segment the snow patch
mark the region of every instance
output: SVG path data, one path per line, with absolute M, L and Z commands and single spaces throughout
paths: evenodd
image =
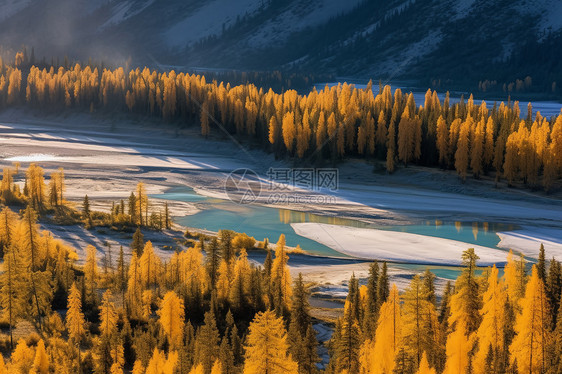
M 505 264 L 506 260 L 506 251 L 475 245 L 453 240 L 408 233 L 383 230 L 359 228 L 308 222 L 306 223 L 296 223 L 290 224 L 297 234 L 325 245 L 337 251 L 357 258 L 372 259 L 395 262 L 403 262 L 425 264 L 461 265 L 461 253 L 468 248 L 474 248 L 480 258 L 479 265 Z
M 560 261 L 562 258 L 562 230 L 549 228 L 529 228 L 508 232 L 499 232 L 497 233 L 501 240 L 498 246 L 502 248 L 515 250 L 533 258 L 538 258 L 540 246 L 542 243 L 544 246 L 547 258 L 551 258 L 553 257 Z

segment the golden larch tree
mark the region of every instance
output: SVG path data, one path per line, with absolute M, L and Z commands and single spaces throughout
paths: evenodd
M 468 335 L 468 333 L 464 322 L 459 321 L 452 332 L 448 335 L 446 346 L 446 360 L 444 374 L 453 374 L 466 373 L 469 366 L 469 353 L 473 348 L 475 340 L 475 333 Z
M 182 300 L 178 297 L 174 291 L 168 291 L 164 296 L 159 311 L 158 309 L 159 321 L 168 338 L 169 341 L 172 348 L 176 347 L 180 347 L 183 333 L 184 323 L 184 305 Z
M 277 306 L 290 309 L 292 296 L 292 280 L 288 266 L 287 267 L 289 257 L 285 248 L 285 235 L 281 234 L 276 246 L 275 254 L 275 258 L 273 262 L 271 280 L 274 293 L 274 297 L 276 300 Z
M 429 290 L 424 285 L 420 276 L 415 275 L 402 297 L 404 301 L 402 308 L 402 326 L 403 344 L 406 352 L 413 360 L 415 366 L 418 366 L 422 358 L 423 352 L 429 352 L 436 346 L 436 331 L 438 323 L 435 307 L 428 299 Z
M 545 372 L 547 368 L 547 351 L 550 340 L 551 330 L 551 321 L 552 317 L 550 313 L 549 303 L 545 292 L 544 285 L 539 276 L 536 265 L 532 268 L 532 274 L 526 288 L 525 295 L 521 300 L 521 305 L 522 311 L 517 317 L 515 325 L 515 331 L 516 335 L 509 349 L 511 354 L 512 360 L 517 360 L 517 366 L 520 374 L 537 374 Z
M 174 374 L 178 361 L 178 352 L 174 351 L 169 352 L 167 358 L 165 352 L 159 350 L 155 348 L 152 356 L 148 363 L 145 374 Z
M 455 168 L 460 177 L 464 181 L 466 178 L 469 162 L 470 131 L 470 130 L 473 125 L 473 119 L 469 116 L 462 124 L 459 132 L 457 144 L 457 148 L 455 154 Z
M 86 262 L 84 266 L 84 274 L 88 297 L 92 299 L 96 297 L 96 289 L 98 277 L 99 273 L 98 274 L 97 257 L 97 252 L 96 248 L 92 245 L 88 245 L 86 248 Z
M 485 128 L 484 117 L 478 123 L 475 128 L 472 134 L 470 164 L 474 178 L 478 178 L 483 171 L 483 157 L 485 134 Z
M 437 137 L 436 144 L 439 155 L 439 161 L 440 165 L 444 167 L 448 164 L 449 160 L 449 131 L 445 119 L 440 115 L 437 121 L 437 126 L 436 133 Z
M 482 320 L 476 334 L 478 341 L 478 348 L 473 360 L 473 369 L 475 374 L 486 374 L 486 359 L 490 348 L 499 354 L 504 348 L 504 337 L 506 324 L 505 317 L 505 306 L 508 299 L 504 284 L 498 279 L 498 270 L 494 265 L 488 277 L 488 286 L 483 296 L 483 306 L 481 310 Z
M 267 311 L 258 313 L 250 324 L 247 339 L 247 345 L 245 348 L 245 361 L 243 374 L 294 374 L 298 373 L 298 365 L 288 353 L 287 334 L 282 317 L 276 317 L 273 311 L 269 310 Z
M 370 362 L 374 363 L 374 367 L 370 369 L 370 374 L 379 374 L 392 373 L 394 369 L 396 355 L 402 344 L 403 334 L 402 314 L 400 304 L 401 302 L 397 286 L 393 283 L 388 299 L 382 305 L 379 312 L 378 324 L 376 329 L 375 342 L 371 355 Z
M 510 250 L 507 257 L 507 262 L 504 268 L 504 274 L 503 279 L 505 283 L 509 300 L 512 306 L 517 310 L 519 310 L 519 300 L 524 296 L 527 279 L 525 272 L 525 263 L 522 257 L 518 262 L 514 257 L 514 253 Z
M 431 368 L 428 361 L 427 356 L 428 355 L 424 352 L 417 371 L 416 374 L 437 374 L 435 368 Z
M 49 374 L 49 357 L 47 354 L 44 341 L 42 339 L 38 342 L 35 354 L 35 358 L 33 362 L 32 372 L 35 374 Z
M 153 285 L 157 284 L 161 269 L 161 261 L 154 251 L 151 241 L 147 241 L 144 247 L 143 252 L 139 260 L 140 262 L 140 278 L 143 283 L 143 287 L 147 288 Z
M 294 114 L 293 112 L 287 112 L 283 117 L 282 127 L 282 131 L 283 139 L 285 146 L 290 153 L 293 149 L 294 142 L 297 135 Z
M 86 324 L 84 315 L 82 312 L 82 305 L 81 294 L 74 282 L 70 289 L 68 300 L 68 309 L 66 315 L 66 326 L 70 340 L 76 345 L 78 353 L 78 365 L 81 366 L 80 353 L 80 346 L 82 339 L 86 332 Z
M 116 308 L 112 301 L 112 294 L 110 290 L 106 290 L 103 296 L 100 311 L 100 329 L 102 337 L 111 337 L 117 329 L 118 315 Z

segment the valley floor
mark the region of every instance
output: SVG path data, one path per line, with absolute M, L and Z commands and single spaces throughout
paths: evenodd
M 132 120 L 127 115 L 117 114 L 112 118 L 81 114 L 45 117 L 19 110 L 0 112 L 0 167 L 20 162 L 23 169 L 30 162 L 36 162 L 50 172 L 63 166 L 66 180 L 66 199 L 79 207 L 86 192 L 94 210 L 109 210 L 112 202 L 127 198 L 139 181 L 145 182 L 149 194 L 159 194 L 171 187 L 189 186 L 202 195 L 225 199 L 224 184 L 229 172 L 239 168 L 253 169 L 267 186 L 266 173 L 271 168 L 291 168 L 291 163 L 277 160 L 262 151 L 243 147 L 234 139 L 201 139 L 196 129 L 179 129 L 155 120 Z M 490 182 L 469 180 L 463 185 L 453 173 L 416 167 L 400 168 L 393 176 L 373 171 L 373 165 L 365 162 L 350 161 L 339 165 L 339 185 L 335 192 L 313 191 L 293 188 L 288 192 L 296 199 L 273 205 L 269 189 L 264 189 L 255 203 L 329 216 L 354 219 L 379 225 L 409 224 L 426 220 L 497 222 L 516 225 L 522 229 L 501 234 L 501 247 L 514 249 L 532 258 L 537 256 L 540 243 L 544 242 L 548 255 L 562 259 L 562 202 L 560 194 L 550 196 L 502 187 L 496 189 Z M 368 242 L 380 240 L 381 236 L 368 231 L 358 240 L 353 229 L 337 226 L 337 230 L 329 229 L 336 244 L 324 243 L 337 251 L 362 258 L 382 258 L 394 261 L 448 264 L 457 264 L 464 246 L 428 236 L 409 237 L 405 234 L 392 234 L 380 249 L 392 254 L 386 257 Z M 345 284 L 353 272 L 361 278 L 366 276 L 368 264 L 364 261 L 339 260 L 305 256 L 306 260 L 291 260 L 293 273 L 302 272 L 310 280 L 334 295 L 340 290 L 345 293 Z M 86 244 L 95 244 L 103 254 L 105 243 L 111 243 L 114 250 L 130 242 L 128 236 L 117 237 L 111 233 L 50 226 L 53 233 L 83 251 Z M 196 213 L 202 208 L 196 202 L 170 201 L 171 216 L 179 217 Z M 413 271 L 396 265 L 390 273 L 403 289 Z M 153 239 L 160 255 L 170 255 L 163 247 L 173 245 L 175 232 Z M 485 263 L 499 262 L 505 258 L 505 250 L 488 248 Z M 317 226 L 296 228 L 299 234 L 309 237 L 316 235 Z M 422 238 L 424 252 L 418 253 L 405 246 Z M 329 197 L 323 200 L 331 203 L 318 203 L 318 196 Z M 152 199 L 153 204 L 164 204 L 162 199 Z M 446 254 L 439 249 L 444 245 L 449 249 Z

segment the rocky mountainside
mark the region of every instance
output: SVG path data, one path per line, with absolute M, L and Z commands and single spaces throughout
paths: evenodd
M 532 77 L 537 84 L 547 87 L 562 76 L 562 1 L 556 0 L 315 0 L 0 0 L 0 45 L 16 49 L 23 44 L 34 47 L 37 58 L 67 55 L 72 57 L 121 62 L 131 57 L 134 65 L 140 64 L 159 65 L 165 67 L 269 70 L 273 69 L 324 72 L 345 76 L 370 77 L 386 79 L 413 78 L 435 81 L 494 80 L 501 82 Z

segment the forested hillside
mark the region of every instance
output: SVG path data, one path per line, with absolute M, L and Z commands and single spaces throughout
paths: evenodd
M 424 103 L 415 103 L 413 96 L 398 89 L 393 92 L 389 86 L 380 86 L 373 92 L 371 83 L 363 90 L 347 84 L 329 87 L 302 96 L 292 89 L 280 94 L 249 84 L 235 86 L 206 80 L 205 76 L 171 72 L 162 74 L 147 68 L 127 71 L 121 67 L 113 70 L 97 66 L 33 66 L 22 52 L 16 55 L 15 65 L 2 64 L 0 80 L 0 107 L 26 105 L 37 110 L 59 112 L 72 108 L 93 111 L 128 111 L 137 115 L 162 117 L 165 121 L 177 121 L 179 125 L 200 125 L 202 136 L 232 134 L 253 144 L 257 144 L 280 157 L 289 157 L 305 164 L 330 162 L 335 163 L 348 157 L 358 157 L 370 160 L 385 160 L 386 170 L 391 174 L 398 167 L 416 164 L 456 170 L 463 182 L 467 177 L 480 178 L 489 174 L 498 182 L 503 179 L 511 186 L 525 186 L 535 190 L 540 187 L 547 191 L 557 187 L 562 170 L 562 117 L 544 118 L 529 105 L 522 120 L 519 102 L 475 105 L 471 96 L 465 101 L 450 105 L 448 95 L 442 102 L 435 91 L 427 90 Z
M 127 203 L 117 200 L 107 214 L 90 210 L 87 196 L 79 210 L 64 198 L 64 170 L 54 171 L 46 183 L 43 168 L 32 164 L 25 172 L 16 165 L 3 171 L 0 202 L 4 205 L 0 213 L 0 246 L 3 263 L 0 285 L 1 322 L 4 334 L 0 336 L 0 373 L 126 373 L 145 374 L 317 373 L 320 360 L 313 319 L 310 314 L 309 287 L 300 276 L 293 280 L 287 265 L 289 258 L 282 235 L 272 251 L 263 242 L 260 249 L 246 236 L 223 230 L 216 236 L 188 236 L 166 261 L 157 256 L 151 241 L 145 242 L 141 231 L 166 229 L 168 223 L 152 226 L 147 221 L 147 202 L 143 184 L 138 185 Z M 497 268 L 477 269 L 478 257 L 472 248 L 462 254 L 463 270 L 453 285 L 450 281 L 442 295 L 436 294 L 435 275 L 430 271 L 414 276 L 403 293 L 390 283 L 387 264 L 372 263 L 365 285 L 352 276 L 342 317 L 336 321 L 331 339 L 326 343 L 330 357 L 326 373 L 483 373 L 558 374 L 562 369 L 561 263 L 555 260 L 548 261 L 541 246 L 538 263 L 530 268 L 525 259 L 509 253 L 501 278 Z M 105 226 L 111 230 L 138 227 L 128 248 L 121 247 L 114 261 L 106 247 L 102 261 L 98 248 L 88 245 L 85 258 L 80 263 L 75 249 L 38 229 L 38 220 L 64 220 L 66 225 Z M 266 260 L 260 266 L 247 259 L 251 250 L 267 250 Z
M 531 93 L 560 98 L 561 70 L 560 55 L 562 7 L 558 0 L 504 0 L 500 1 L 468 0 L 457 1 L 447 0 L 416 1 L 412 0 L 354 0 L 350 1 L 322 0 L 312 2 L 304 0 L 216 0 L 164 1 L 142 0 L 79 1 L 71 0 L 0 0 L 0 46 L 17 51 L 23 44 L 36 49 L 38 59 L 67 55 L 84 61 L 90 57 L 123 65 L 130 57 L 135 65 L 187 70 L 197 67 L 225 69 L 299 71 L 309 73 L 335 74 L 339 76 L 382 79 L 410 78 L 423 86 L 444 87 L 475 91 L 480 81 L 496 82 L 486 88 L 505 98 L 503 87 L 530 76 L 534 84 L 517 94 Z

